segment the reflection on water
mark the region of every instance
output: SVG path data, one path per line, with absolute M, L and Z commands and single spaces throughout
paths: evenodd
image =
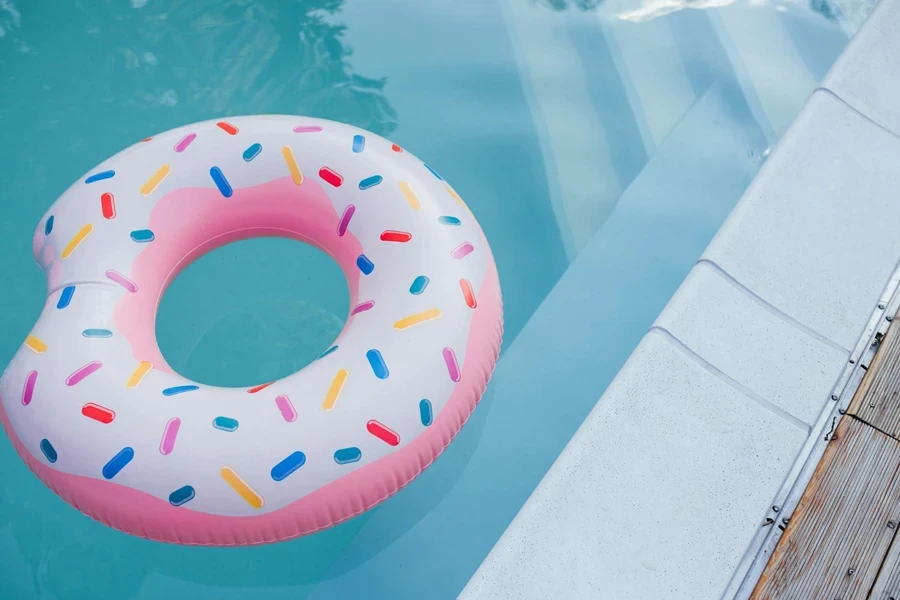
M 558 11 L 573 9 L 585 11 L 593 11 L 606 18 L 637 22 L 641 22 L 661 17 L 681 10 L 690 9 L 699 10 L 724 7 L 735 4 L 743 4 L 755 6 L 770 5 L 779 10 L 788 10 L 788 6 L 799 4 L 802 0 L 537 0 L 544 5 Z M 842 10 L 839 4 L 826 0 L 806 0 L 811 10 L 830 20 L 836 20 L 843 17 Z M 854 4 L 848 3 L 850 7 L 855 8 Z

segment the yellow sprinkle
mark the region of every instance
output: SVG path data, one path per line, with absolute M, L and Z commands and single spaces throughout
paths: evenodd
M 93 232 L 93 224 L 86 224 L 80 229 L 64 248 L 61 254 L 61 259 L 67 259 L 79 244 Z
M 414 191 L 409 183 L 405 181 L 400 181 L 399 184 L 400 189 L 410 206 L 414 210 L 418 210 L 421 208 L 421 204 Z
M 152 363 L 143 360 L 139 365 L 131 374 L 126 383 L 126 388 L 131 389 L 137 386 L 152 369 L 153 367 Z
M 47 345 L 43 341 L 36 337 L 32 335 L 28 335 L 25 341 L 25 345 L 36 354 L 42 354 L 48 349 Z
M 471 210 L 469 208 L 460 196 L 451 188 L 447 186 L 446 190 L 457 202 L 471 214 Z
M 293 182 L 298 186 L 302 184 L 303 180 L 303 176 L 297 163 L 291 148 L 288 146 L 283 146 L 282 151 L 283 157 L 292 177 Z
M 158 169 L 154 174 L 140 189 L 140 193 L 145 196 L 152 194 L 153 192 L 169 174 L 171 170 L 170 165 L 166 164 Z
M 349 373 L 347 369 L 340 369 L 336 374 L 321 405 L 324 410 L 331 410 L 335 405 L 338 398 L 339 397 L 344 386 Z
M 426 321 L 436 319 L 441 317 L 442 313 L 440 309 L 435 308 L 411 315 L 399 320 L 394 323 L 394 328 L 398 330 L 403 330 Z
M 229 485 L 233 489 L 251 506 L 258 509 L 262 507 L 264 503 L 263 497 L 247 484 L 247 482 L 242 478 L 229 466 L 225 466 L 220 471 L 220 475 Z

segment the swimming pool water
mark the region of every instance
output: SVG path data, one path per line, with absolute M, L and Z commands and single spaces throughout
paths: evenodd
M 0 366 L 12 358 L 41 309 L 46 287 L 31 257 L 31 235 L 45 209 L 70 183 L 107 156 L 148 135 L 190 122 L 228 115 L 263 113 L 303 114 L 349 122 L 390 138 L 433 165 L 465 198 L 491 241 L 501 278 L 505 311 L 505 347 L 488 392 L 468 424 L 436 463 L 394 498 L 354 520 L 307 538 L 265 547 L 229 549 L 176 547 L 133 538 L 97 524 L 62 502 L 32 476 L 6 440 L 0 443 L 0 596 L 4 598 L 340 598 L 452 598 L 459 592 L 566 443 L 695 261 L 854 30 L 866 5 L 852 2 L 664 2 L 656 0 L 309 0 L 302 2 L 243 0 L 154 0 L 58 2 L 0 0 L 0 317 Z M 326 348 L 340 329 L 349 304 L 338 268 L 319 252 L 287 240 L 256 239 L 219 249 L 187 269 L 166 293 L 157 326 L 160 345 L 173 367 L 200 381 L 225 385 L 257 384 L 296 370 Z

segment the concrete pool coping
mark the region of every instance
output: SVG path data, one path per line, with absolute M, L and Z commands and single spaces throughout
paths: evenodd
M 885 313 L 897 308 L 900 219 L 895 218 L 900 177 L 900 106 L 895 102 L 900 86 L 900 0 L 882 0 L 804 107 L 685 281 L 463 591 L 462 598 L 600 597 L 747 598 L 823 452 L 827 436 L 850 400 L 872 354 L 872 337 L 886 328 Z

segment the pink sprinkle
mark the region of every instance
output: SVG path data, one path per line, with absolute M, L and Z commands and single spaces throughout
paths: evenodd
M 278 395 L 275 400 L 276 404 L 280 411 L 285 421 L 290 422 L 294 422 L 297 418 L 297 413 L 290 400 L 287 395 Z
M 447 347 L 443 349 L 443 355 L 451 380 L 457 383 L 460 379 L 460 373 L 455 353 L 451 348 Z
M 293 132 L 300 133 L 307 133 L 320 132 L 323 128 L 320 126 L 297 126 L 293 128 Z
M 178 417 L 169 420 L 164 430 L 159 449 L 160 453 L 164 455 L 170 454 L 174 448 L 175 441 L 180 427 L 181 421 Z
M 343 213 L 339 222 L 337 232 L 339 236 L 343 236 L 345 234 L 351 218 L 355 212 L 355 206 L 351 204 L 345 208 Z
M 366 301 L 359 304 L 352 309 L 351 315 L 353 315 L 370 310 L 374 306 L 375 302 L 371 300 L 370 301 Z
M 107 270 L 106 275 L 109 279 L 119 284 L 127 290 L 133 293 L 137 291 L 137 286 L 135 283 L 118 272 L 114 270 Z
M 183 152 L 194 140 L 197 136 L 196 133 L 189 133 L 183 138 L 175 145 L 174 150 L 179 153 Z
M 22 400 L 22 404 L 27 406 L 31 402 L 38 374 L 37 371 L 32 371 L 27 375 L 23 391 Z
M 74 372 L 65 380 L 66 386 L 74 386 L 87 377 L 101 368 L 103 364 L 99 361 L 91 361 Z
M 465 242 L 459 246 L 451 251 L 451 255 L 453 258 L 460 259 L 466 256 L 471 253 L 474 249 L 473 245 L 469 242 Z

